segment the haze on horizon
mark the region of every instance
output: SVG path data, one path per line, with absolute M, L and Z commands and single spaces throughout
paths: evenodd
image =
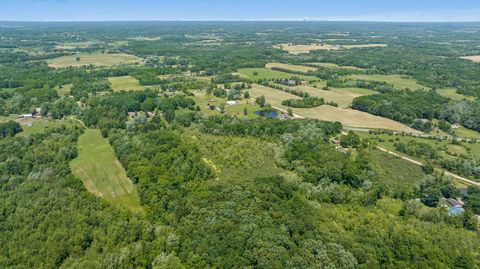
M 302 0 L 293 1 L 279 0 L 265 0 L 261 1 L 247 0 L 240 1 L 226 0 L 205 0 L 201 1 L 189 0 L 166 1 L 140 0 L 29 0 L 18 0 L 14 1 L 0 0 L 0 21 L 139 21 L 188 20 L 215 20 L 219 21 L 256 20 L 329 21 L 385 21 L 408 22 L 457 22 L 480 21 L 480 1 L 459 0 L 455 1 L 439 0 L 404 0 L 400 1 L 368 0 L 357 1 L 353 0 L 328 1 Z

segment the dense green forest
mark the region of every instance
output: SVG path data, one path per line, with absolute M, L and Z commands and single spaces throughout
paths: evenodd
M 459 57 L 480 54 L 480 24 L 441 24 L 276 22 L 249 22 L 23 23 L 5 22 L 6 27 L 0 27 L 0 45 L 0 268 L 480 268 L 480 187 L 480 158 L 475 137 L 480 128 L 480 65 Z M 141 209 L 135 213 L 120 202 L 108 201 L 91 189 L 103 178 L 82 179 L 91 167 L 78 172 L 70 165 L 85 149 L 77 143 L 87 129 L 94 129 L 112 153 L 112 165 L 124 173 L 133 184 Z M 325 114 L 355 112 L 383 117 L 427 133 L 442 134 L 449 138 L 429 136 L 429 143 L 400 131 L 390 149 L 420 161 L 428 160 L 422 168 L 376 148 L 383 140 L 374 132 L 392 134 L 393 130 L 368 130 L 361 136 L 338 121 L 327 121 L 299 113 L 316 109 Z M 278 44 L 307 45 L 317 43 L 320 38 L 325 45 L 345 46 L 363 44 L 382 44 L 386 46 L 352 49 L 318 50 L 297 54 L 286 51 Z M 461 214 L 451 214 L 447 198 L 464 202 Z M 446 175 L 444 170 L 466 177 L 474 183 L 467 185 Z M 410 89 L 398 86 L 399 82 L 418 83 L 422 88 Z M 266 64 L 275 62 L 298 68 L 266 68 Z M 333 99 L 348 96 L 348 106 L 339 107 Z M 135 57 L 131 63 L 118 60 L 119 55 Z M 473 138 L 457 137 L 452 126 Z M 378 79 L 392 75 L 397 79 L 385 83 Z M 441 89 L 447 89 L 450 96 L 443 94 Z

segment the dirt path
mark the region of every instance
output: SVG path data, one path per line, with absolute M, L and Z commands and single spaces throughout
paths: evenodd
M 480 187 L 480 183 L 466 178 L 450 172 L 443 170 L 445 174 L 446 175 L 454 178 L 457 180 L 462 182 L 466 184 L 475 186 Z M 390 151 L 381 147 L 377 146 L 377 150 L 378 149 L 391 155 L 395 156 L 412 163 L 420 166 L 424 166 L 424 164 L 420 162 L 407 157 L 402 156 L 396 153 Z

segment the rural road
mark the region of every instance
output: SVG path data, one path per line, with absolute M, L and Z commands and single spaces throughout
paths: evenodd
M 467 184 L 475 186 L 480 187 L 480 183 L 466 178 L 450 172 L 443 170 L 441 171 L 444 171 L 445 175 L 455 178 L 457 180 Z M 383 148 L 377 146 L 377 150 L 378 149 L 389 154 L 400 158 L 409 162 L 420 166 L 424 166 L 424 164 L 420 162 L 407 157 L 402 156 L 398 154 Z

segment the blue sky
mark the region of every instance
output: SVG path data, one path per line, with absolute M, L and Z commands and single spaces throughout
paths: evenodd
M 480 0 L 0 0 L 0 20 L 19 21 L 101 21 L 118 20 L 122 21 L 131 20 L 350 20 L 373 21 L 480 21 Z

